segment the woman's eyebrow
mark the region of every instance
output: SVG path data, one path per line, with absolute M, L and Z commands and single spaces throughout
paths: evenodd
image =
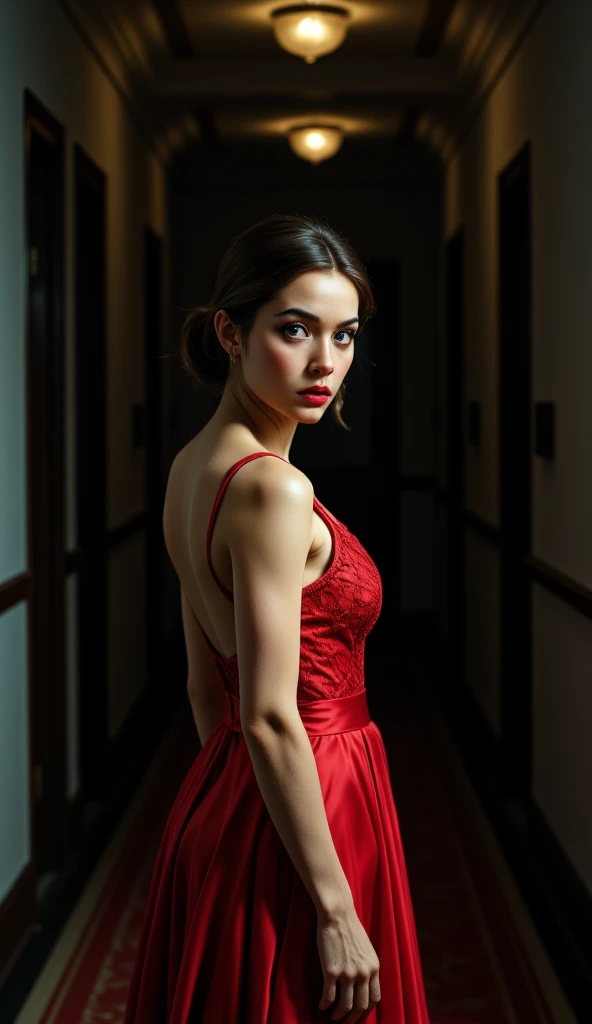
M 277 313 L 273 316 L 281 316 L 287 314 L 293 314 L 298 315 L 316 322 L 319 322 L 321 318 L 317 315 L 311 313 L 299 308 L 293 307 Z M 339 327 L 344 327 L 355 322 L 359 322 L 359 317 L 356 316 L 337 325 Z

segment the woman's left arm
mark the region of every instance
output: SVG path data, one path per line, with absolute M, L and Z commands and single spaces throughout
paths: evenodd
M 186 645 L 188 672 L 187 681 L 187 691 L 200 743 L 203 747 L 210 734 L 223 718 L 225 709 L 225 698 L 223 685 L 211 652 L 205 640 L 200 626 L 181 586 L 181 600 L 183 627 Z

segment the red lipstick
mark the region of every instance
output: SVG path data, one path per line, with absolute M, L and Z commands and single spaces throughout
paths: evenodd
M 331 393 L 329 387 L 316 385 L 298 392 L 307 403 L 313 405 L 323 405 L 328 399 Z

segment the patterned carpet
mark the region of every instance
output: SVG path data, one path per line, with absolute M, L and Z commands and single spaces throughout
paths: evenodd
M 384 736 L 413 897 L 431 1024 L 576 1024 L 534 932 L 525 940 L 525 928 L 531 927 L 471 787 L 423 680 L 411 667 L 396 669 L 391 665 L 367 674 L 369 709 Z M 96 896 L 92 913 L 60 963 L 46 966 L 43 999 L 33 994 L 16 1019 L 21 1024 L 117 1024 L 122 1020 L 130 972 L 155 852 L 172 799 L 200 746 L 189 711 L 177 720 L 159 751 L 158 770 L 150 773 L 141 796 L 127 815 L 125 842 Z M 47 970 L 54 971 L 48 986 Z

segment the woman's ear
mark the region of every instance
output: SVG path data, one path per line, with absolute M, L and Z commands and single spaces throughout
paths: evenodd
M 228 355 L 237 341 L 236 334 L 239 329 L 231 320 L 225 310 L 221 309 L 216 312 L 214 319 L 214 326 L 220 342 Z

